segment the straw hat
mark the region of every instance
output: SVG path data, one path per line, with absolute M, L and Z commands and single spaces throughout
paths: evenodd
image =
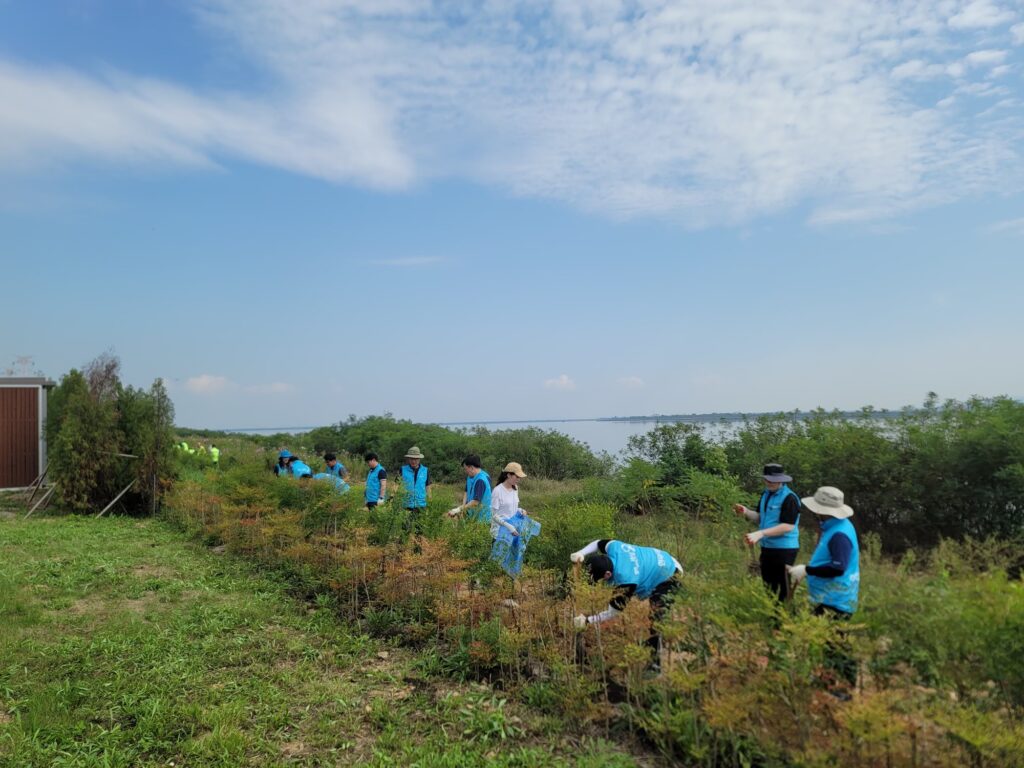
M 852 516 L 854 512 L 852 508 L 844 504 L 844 496 L 842 491 L 834 487 L 825 486 L 818 488 L 813 497 L 802 498 L 802 503 L 814 513 L 844 519 Z
M 412 446 L 405 455 L 405 458 L 422 459 L 426 457 L 424 455 L 417 446 Z
M 527 477 L 520 464 L 516 462 L 510 462 L 504 467 L 503 471 L 517 476 L 518 477 L 523 478 Z

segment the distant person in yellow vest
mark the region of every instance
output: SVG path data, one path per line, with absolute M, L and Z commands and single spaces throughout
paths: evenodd
M 211 444 L 210 453 L 214 467 L 219 467 L 219 462 L 220 450 L 215 444 Z

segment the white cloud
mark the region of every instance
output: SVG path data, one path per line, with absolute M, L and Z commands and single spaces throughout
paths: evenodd
M 1024 217 L 1020 218 L 1005 220 L 992 224 L 987 230 L 991 233 L 1007 233 L 1019 235 L 1024 235 Z
M 241 385 L 227 377 L 205 373 L 187 379 L 184 384 L 184 388 L 191 393 L 205 396 L 218 394 L 229 391 L 240 391 L 248 394 L 259 395 L 271 395 L 287 393 L 293 391 L 293 385 L 283 382 L 273 382 L 265 384 L 251 384 Z
M 1016 17 L 1014 13 L 989 0 L 976 0 L 970 2 L 958 13 L 950 17 L 948 22 L 950 27 L 958 30 L 980 28 L 990 28 L 1014 21 Z
M 245 56 L 261 70 L 262 93 L 234 94 L 195 93 L 180 86 L 127 76 L 91 76 L 0 64 L 0 164 L 85 157 L 204 166 L 234 156 L 342 183 L 401 188 L 421 179 L 458 178 L 495 185 L 517 195 L 554 199 L 613 217 L 662 216 L 693 225 L 737 222 L 803 205 L 816 223 L 883 218 L 1022 183 L 1020 109 L 996 117 L 986 111 L 994 90 L 956 101 L 919 83 L 930 79 L 942 90 L 984 78 L 997 26 L 1018 37 L 1017 16 L 1000 3 L 953 0 L 693 0 L 685 3 L 648 0 L 480 2 L 472 5 L 416 0 L 199 0 L 199 16 L 231 54 Z
M 1019 45 L 1024 45 L 1024 23 L 1019 23 L 1010 27 L 1011 38 L 1014 45 L 1021 46 Z
M 229 379 L 223 376 L 213 375 L 204 373 L 198 376 L 187 379 L 184 386 L 190 392 L 201 395 L 210 395 L 219 393 L 235 386 Z
M 548 389 L 563 391 L 571 391 L 576 389 L 576 383 L 567 374 L 563 373 L 557 377 L 545 380 L 544 387 Z
M 336 182 L 352 182 L 381 187 L 403 186 L 413 178 L 410 162 L 398 149 L 388 120 L 378 107 L 358 93 L 342 90 L 331 93 L 294 93 L 277 105 L 229 94 L 199 95 L 168 83 L 122 75 L 88 77 L 65 70 L 39 70 L 0 62 L 0 168 L 37 165 L 85 156 L 120 162 L 214 167 L 219 156 L 233 156 Z
M 1007 55 L 1007 51 L 1003 50 L 986 49 L 972 52 L 965 57 L 965 62 L 970 66 L 978 67 L 981 66 L 992 66 L 1000 63 L 1004 61 Z
M 618 381 L 619 385 L 627 389 L 640 389 L 644 387 L 645 383 L 643 379 L 637 376 L 625 376 L 619 378 Z

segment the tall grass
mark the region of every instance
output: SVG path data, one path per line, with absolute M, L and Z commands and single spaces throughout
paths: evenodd
M 487 680 L 536 707 L 572 720 L 641 732 L 669 756 L 693 765 L 923 766 L 1024 765 L 1024 728 L 1020 722 L 1024 593 L 1019 582 L 1006 577 L 1007 548 L 985 543 L 946 544 L 931 554 L 889 562 L 879 558 L 877 540 L 865 541 L 861 605 L 848 636 L 860 668 L 858 685 L 850 702 L 830 696 L 825 651 L 836 629 L 808 612 L 805 593 L 798 592 L 792 604 L 776 605 L 750 571 L 751 553 L 741 542 L 745 525 L 729 512 L 728 489 L 691 486 L 687 499 L 649 516 L 620 514 L 599 485 L 523 484 L 522 503 L 543 525 L 541 536 L 531 543 L 523 576 L 513 583 L 488 561 L 489 535 L 484 525 L 448 521 L 443 512 L 462 494 L 460 486 L 436 486 L 419 536 L 410 536 L 400 510 L 365 511 L 358 490 L 339 497 L 327 484 L 274 479 L 257 459 L 181 480 L 172 493 L 167 513 L 186 529 L 243 556 L 289 572 L 297 587 L 332 602 L 338 612 L 367 631 L 415 646 L 436 648 L 426 672 Z M 683 589 L 661 627 L 666 643 L 661 676 L 646 675 L 649 620 L 646 604 L 635 600 L 617 620 L 576 634 L 570 619 L 576 612 L 597 612 L 608 603 L 608 589 L 581 582 L 568 566 L 567 554 L 593 538 L 613 537 L 672 551 L 684 565 Z

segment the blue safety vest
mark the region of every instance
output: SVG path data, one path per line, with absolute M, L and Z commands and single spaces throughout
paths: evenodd
M 372 503 L 380 501 L 380 483 L 379 474 L 384 468 L 379 464 L 374 468 L 369 470 L 366 481 L 365 496 L 366 503 Z
M 305 476 L 312 476 L 313 472 L 309 466 L 300 460 L 293 460 L 290 465 L 290 474 L 298 478 Z
M 790 495 L 795 496 L 799 507 L 799 497 L 784 483 L 779 490 L 774 492 L 765 491 L 762 495 L 759 506 L 760 519 L 759 528 L 764 530 L 779 525 L 783 501 Z M 799 514 L 792 530 L 782 535 L 762 538 L 760 542 L 763 548 L 782 549 L 799 549 L 799 544 Z
M 405 488 L 405 501 L 404 506 L 408 508 L 416 508 L 427 507 L 426 489 L 428 471 L 427 467 L 421 465 L 414 476 L 413 468 L 407 464 L 402 467 L 401 475 Z
M 677 569 L 677 562 L 669 553 L 655 548 L 639 546 L 613 540 L 606 545 L 606 553 L 613 564 L 612 583 L 618 586 L 636 584 L 635 596 L 640 599 L 648 598 L 657 586 L 672 578 Z
M 471 510 L 471 518 L 485 523 L 490 522 L 492 516 L 491 509 L 491 488 L 489 475 L 485 471 L 481 470 L 475 477 L 467 477 L 466 484 L 466 499 L 467 503 L 473 500 L 473 494 L 477 482 L 481 480 L 484 484 L 484 494 L 479 506 Z
M 808 566 L 826 566 L 833 563 L 828 544 L 832 537 L 839 533 L 845 534 L 853 544 L 850 560 L 845 572 L 840 576 L 829 578 L 807 575 L 807 584 L 811 602 L 816 605 L 822 604 L 852 614 L 857 608 L 860 578 L 859 565 L 859 546 L 855 529 L 848 519 L 830 518 L 823 523 L 821 536 Z
M 338 493 L 342 494 L 347 492 L 350 487 L 346 482 L 339 477 L 326 472 L 321 472 L 314 475 L 313 479 L 318 480 L 330 481 Z
M 332 475 L 341 478 L 346 474 L 346 469 L 342 463 L 339 460 L 332 469 L 329 465 L 325 466 L 324 473 Z

